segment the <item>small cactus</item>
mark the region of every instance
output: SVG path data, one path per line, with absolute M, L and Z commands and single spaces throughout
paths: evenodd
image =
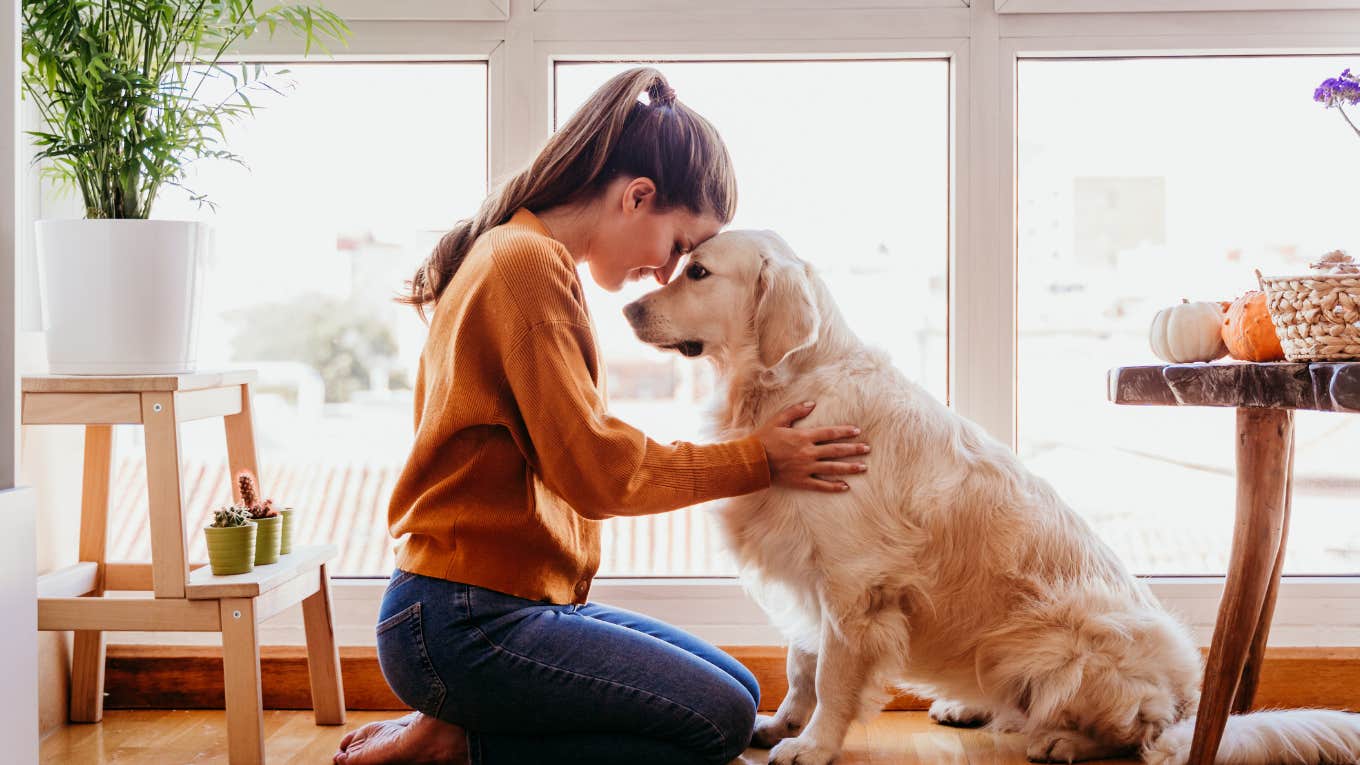
M 245 526 L 250 522 L 251 515 L 247 508 L 237 505 L 230 505 L 214 511 L 213 521 L 210 527 L 217 528 L 229 528 Z
M 242 504 L 247 510 L 251 518 L 257 519 L 273 517 L 279 514 L 274 507 L 271 499 L 266 499 L 261 503 L 258 494 L 258 490 L 253 477 L 248 471 L 242 471 L 237 478 Z
M 241 503 L 248 508 L 253 508 L 257 503 L 257 494 L 256 487 L 253 476 L 247 471 L 242 471 L 237 478 L 238 485 L 241 498 Z

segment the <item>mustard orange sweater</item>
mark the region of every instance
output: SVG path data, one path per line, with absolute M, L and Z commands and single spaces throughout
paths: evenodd
M 394 537 L 405 536 L 396 561 L 401 570 L 480 586 L 520 597 L 562 604 L 585 602 L 600 561 L 600 522 L 607 517 L 656 513 L 767 487 L 770 481 L 766 452 L 755 437 L 718 444 L 658 443 L 608 413 L 603 399 L 604 372 L 574 259 L 531 212 L 521 209 L 506 223 L 480 236 L 434 309 L 415 384 L 415 444 L 395 485 L 389 509 L 389 528 Z

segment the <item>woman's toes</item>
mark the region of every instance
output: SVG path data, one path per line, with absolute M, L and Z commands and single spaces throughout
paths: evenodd
M 344 765 L 345 761 L 344 755 L 350 747 L 367 738 L 383 726 L 387 725 L 408 726 L 414 722 L 422 715 L 418 712 L 412 712 L 402 717 L 392 720 L 369 723 L 346 733 L 338 744 L 338 750 L 332 761 L 338 765 Z
M 373 765 L 386 762 L 396 762 L 394 758 L 385 755 L 393 750 L 396 736 L 407 728 L 394 721 L 382 721 L 365 725 L 350 734 L 348 742 L 343 740 L 339 751 L 332 760 L 335 765 Z
M 347 732 L 339 743 L 337 752 L 333 757 L 333 765 L 344 765 L 349 748 L 358 746 L 373 730 L 384 723 L 375 722 Z
M 415 713 L 397 720 L 390 720 L 367 724 L 347 736 L 333 760 L 336 765 L 386 765 L 390 763 L 458 763 L 467 761 L 466 736 L 460 727 L 436 719 Z
M 339 750 L 333 758 L 334 765 L 358 765 L 364 763 L 376 763 L 385 761 L 377 758 L 384 751 L 391 749 L 392 740 L 397 733 L 405 729 L 409 723 L 404 723 L 404 719 L 388 720 L 370 723 L 349 732 L 343 737 L 339 745 Z

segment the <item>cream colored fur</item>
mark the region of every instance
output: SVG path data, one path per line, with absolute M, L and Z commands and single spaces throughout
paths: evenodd
M 775 489 L 731 499 L 718 510 L 727 537 L 753 593 L 789 636 L 789 693 L 774 716 L 759 720 L 753 737 L 779 765 L 823 765 L 835 759 L 852 720 L 881 709 L 883 688 L 893 683 L 938 699 L 931 715 L 948 724 L 982 723 L 1026 735 L 1031 760 L 1071 762 L 1141 749 L 1147 763 L 1185 763 L 1199 694 L 1200 657 L 1188 634 L 1046 481 L 1027 470 L 1010 450 L 904 377 L 882 352 L 866 346 L 848 329 L 823 283 L 779 238 L 769 232 L 732 231 L 713 238 L 691 258 L 711 273 L 686 271 L 630 308 L 629 316 L 640 339 L 662 347 L 695 342 L 716 366 L 723 386 L 714 415 L 715 436 L 742 437 L 790 404 L 811 400 L 818 407 L 799 427 L 857 424 L 872 447 L 868 469 L 844 495 Z M 1335 712 L 1293 711 L 1236 716 L 1230 722 L 1218 760 L 1219 764 L 1354 763 L 1360 758 L 1360 727 L 1355 716 Z

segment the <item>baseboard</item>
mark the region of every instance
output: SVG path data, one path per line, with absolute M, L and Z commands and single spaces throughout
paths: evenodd
M 107 650 L 105 708 L 207 709 L 224 708 L 221 649 L 199 646 L 110 645 Z M 1280 648 L 1268 650 L 1256 700 L 1258 708 L 1326 707 L 1340 709 L 1360 709 L 1360 648 Z M 301 646 L 262 647 L 263 705 L 271 709 L 310 709 L 311 705 L 305 651 Z M 346 707 L 353 710 L 400 710 L 406 708 L 390 691 L 382 676 L 373 647 L 345 647 L 340 649 Z M 774 709 L 787 691 L 784 663 L 785 649 L 772 646 L 737 646 L 724 649 L 753 671 L 762 689 L 762 708 Z M 885 708 L 892 710 L 925 710 L 930 703 L 925 699 L 899 693 Z

